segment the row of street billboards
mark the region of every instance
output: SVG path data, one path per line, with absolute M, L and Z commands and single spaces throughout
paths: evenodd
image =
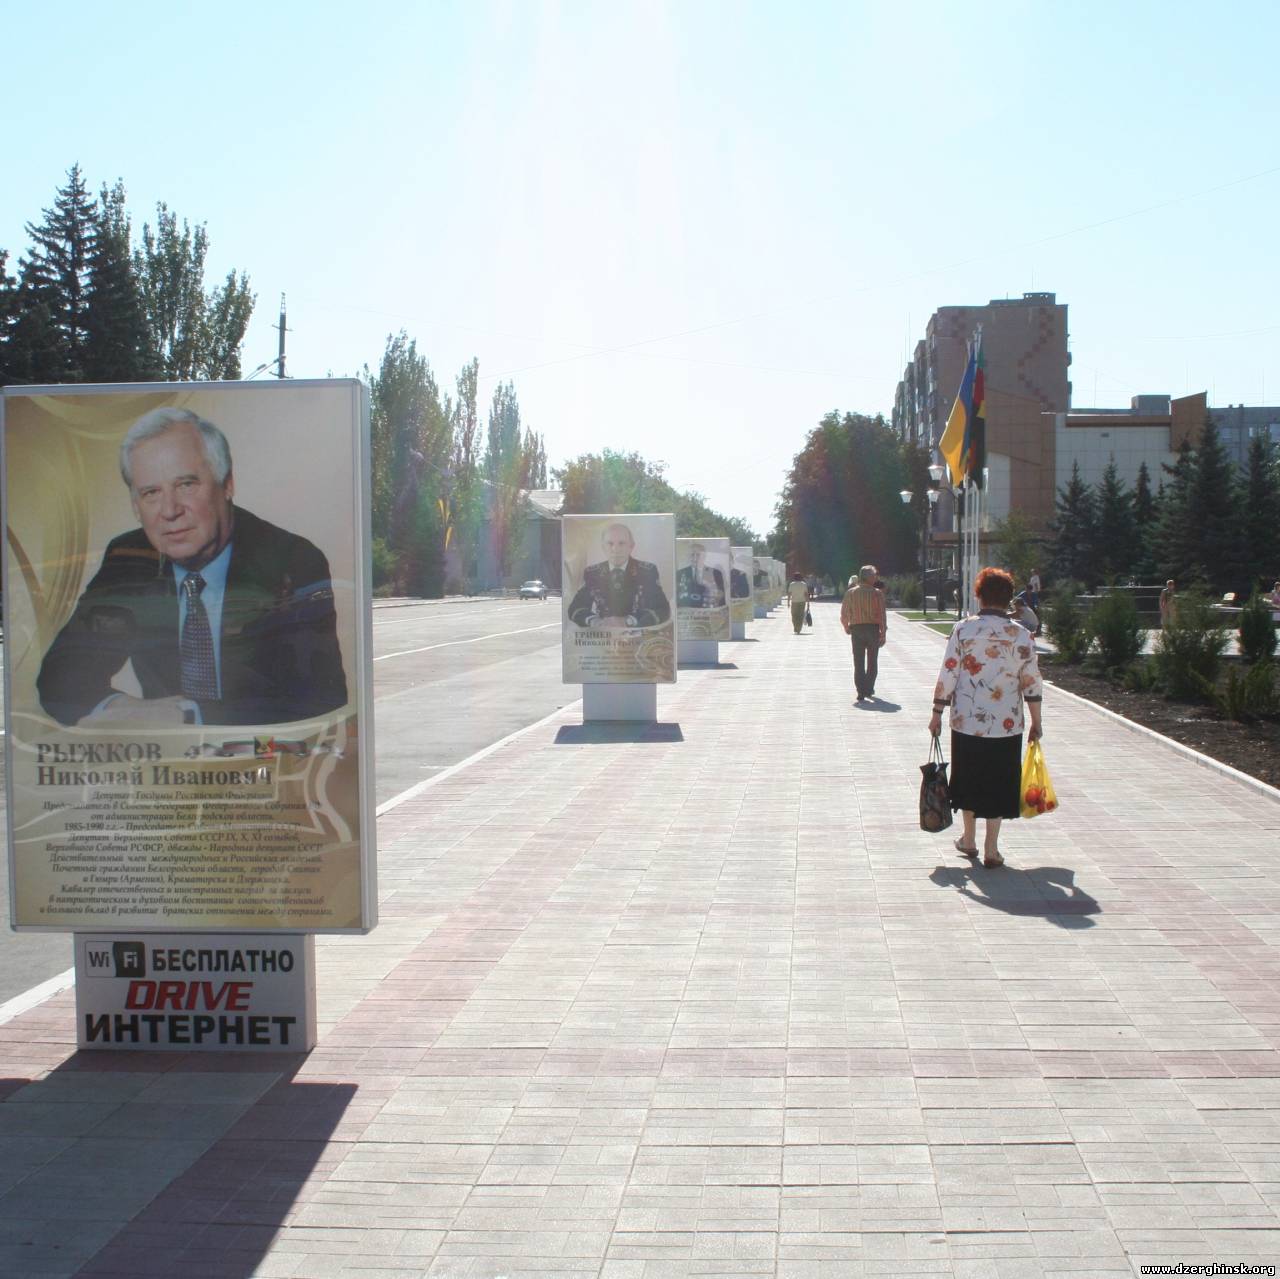
M 745 639 L 747 622 L 767 616 L 785 590 L 785 566 L 772 558 L 754 556 L 751 547 L 733 547 L 727 537 L 676 538 L 674 514 L 570 515 L 562 519 L 563 595 L 563 681 L 584 685 L 584 720 L 655 721 L 657 684 L 676 682 L 678 665 L 716 665 L 719 642 Z

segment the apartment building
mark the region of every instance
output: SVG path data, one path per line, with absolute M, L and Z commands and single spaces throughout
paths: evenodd
M 1066 413 L 1070 403 L 1067 305 L 1057 303 L 1055 293 L 1035 292 L 1016 299 L 997 299 L 981 306 L 943 306 L 932 315 L 897 388 L 891 422 L 900 435 L 929 449 L 934 456 L 966 364 L 968 342 L 981 326 L 985 364 L 988 477 L 985 524 L 1001 519 L 1013 508 L 1022 511 L 1036 528 L 1043 528 L 1054 514 L 1056 431 L 1046 428 L 1045 414 Z M 946 496 L 936 510 L 934 530 L 943 542 L 952 526 L 952 508 Z

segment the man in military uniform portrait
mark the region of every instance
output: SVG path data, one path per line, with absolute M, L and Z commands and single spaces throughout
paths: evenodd
M 700 543 L 694 542 L 688 550 L 690 565 L 677 571 L 677 602 L 679 607 L 686 608 L 705 609 L 721 607 L 726 603 L 724 576 L 720 570 L 706 567 L 706 547 Z
M 579 627 L 597 629 L 628 629 L 654 626 L 670 620 L 670 604 L 661 586 L 657 565 L 633 558 L 634 538 L 626 524 L 612 523 L 605 528 L 601 540 L 607 559 L 586 568 L 582 586 L 571 601 L 568 611 L 569 619 Z

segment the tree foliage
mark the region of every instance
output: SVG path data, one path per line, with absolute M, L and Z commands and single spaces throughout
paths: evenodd
M 839 414 L 833 411 L 824 417 L 795 456 L 776 509 L 777 524 L 769 545 L 784 551 L 790 571 L 827 577 L 844 582 L 863 563 L 874 563 L 885 574 L 916 569 L 927 486 L 927 460 L 917 448 L 903 443 L 882 418 L 852 413 Z M 915 496 L 911 506 L 904 505 L 898 494 L 908 488 Z
M 7 254 L 0 250 L 0 381 L 11 383 L 72 383 L 234 378 L 240 376 L 240 350 L 255 301 L 246 276 L 232 270 L 222 284 L 206 291 L 203 278 L 209 238 L 203 224 L 193 230 L 160 203 L 155 228 L 144 226 L 140 248 L 133 245 L 123 183 L 103 187 L 97 201 L 91 197 L 78 164 L 73 166 L 39 221 L 26 224 L 31 246 L 20 261 L 16 280 L 7 273 Z
M 756 534 L 744 521 L 715 512 L 697 492 L 679 492 L 665 478 L 665 463 L 649 461 L 636 452 L 627 453 L 606 449 L 599 453 L 585 453 L 553 471 L 553 479 L 564 492 L 564 514 L 619 514 L 673 512 L 676 518 L 676 534 L 681 537 L 729 537 L 732 545 L 756 545 Z
M 1055 579 L 1077 580 L 1091 586 L 1096 580 L 1094 569 L 1094 556 L 1097 539 L 1097 506 L 1095 494 L 1081 479 L 1078 463 L 1074 463 L 1071 479 L 1058 493 L 1055 505 L 1055 515 L 1049 526 L 1054 541 L 1051 559 L 1051 572 Z

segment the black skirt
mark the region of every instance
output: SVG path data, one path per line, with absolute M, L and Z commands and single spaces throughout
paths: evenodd
M 1022 739 L 1020 735 L 1004 737 L 977 737 L 952 730 L 951 737 L 950 799 L 952 809 L 971 811 L 980 818 L 1017 818 L 1020 814 L 1020 802 Z

